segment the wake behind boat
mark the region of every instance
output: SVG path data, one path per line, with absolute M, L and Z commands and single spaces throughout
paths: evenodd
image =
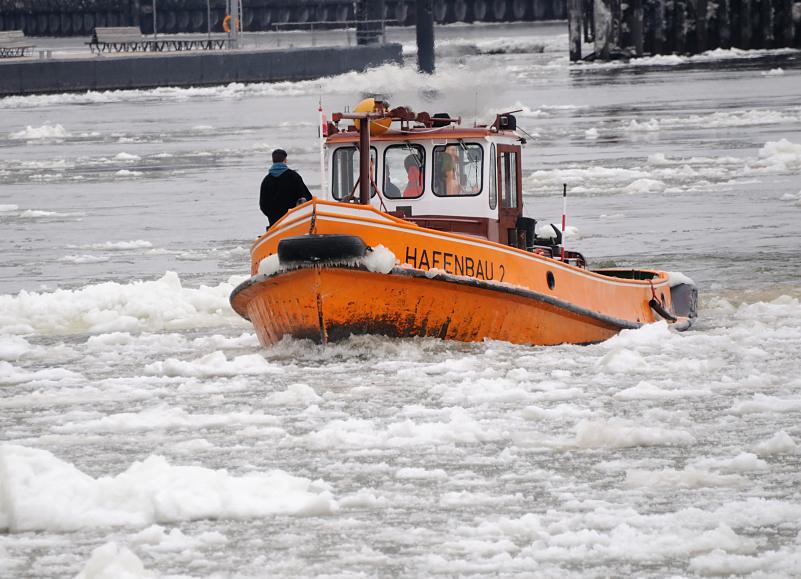
M 521 157 L 524 140 L 511 113 L 497 115 L 491 125 L 464 128 L 451 116 L 415 113 L 404 107 L 389 110 L 385 103 L 367 98 L 351 113 L 337 113 L 325 127 L 327 134 L 321 152 L 324 187 L 319 197 L 289 212 L 254 243 L 251 253 L 251 277 L 232 292 L 231 303 L 236 312 L 252 322 L 263 345 L 273 344 L 285 335 L 325 342 L 343 339 L 353 334 L 378 334 L 396 337 L 428 336 L 464 341 L 495 339 L 524 344 L 592 343 L 605 340 L 621 330 L 664 319 L 680 330 L 690 326 L 696 315 L 697 288 L 688 277 L 660 271 L 618 268 L 590 271 L 583 255 L 566 249 L 562 232 L 555 226 L 548 236 L 538 236 L 535 220 L 523 216 Z

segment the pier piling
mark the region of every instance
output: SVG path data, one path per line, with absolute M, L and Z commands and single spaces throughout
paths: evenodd
M 416 0 L 416 36 L 418 52 L 418 68 L 421 72 L 432 74 L 435 68 L 434 39 L 434 27 L 433 0 Z
M 584 30 L 584 42 L 594 42 L 594 53 L 583 58 L 605 60 L 657 54 L 695 54 L 718 48 L 765 49 L 785 47 L 801 47 L 801 0 L 567 0 L 569 12 L 569 40 L 571 61 L 582 60 L 580 30 Z
M 568 0 L 569 36 L 569 47 L 570 61 L 575 62 L 581 60 L 582 56 L 582 0 Z

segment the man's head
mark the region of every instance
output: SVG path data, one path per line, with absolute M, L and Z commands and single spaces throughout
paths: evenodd
M 273 163 L 285 163 L 287 156 L 287 152 L 282 149 L 277 149 L 272 152 L 272 159 Z

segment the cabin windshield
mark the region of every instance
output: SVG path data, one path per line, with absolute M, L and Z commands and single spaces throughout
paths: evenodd
M 417 198 L 422 196 L 425 188 L 424 184 L 425 166 L 425 150 L 422 146 L 414 144 L 403 144 L 388 146 L 384 153 L 384 169 L 383 192 L 388 199 L 405 198 Z
M 356 146 L 338 147 L 333 153 L 332 162 L 332 194 L 335 200 L 342 200 L 353 194 L 358 196 L 357 186 L 358 182 L 360 153 Z M 371 147 L 370 161 L 371 173 L 371 179 L 375 184 L 375 170 L 377 155 L 376 149 Z M 371 186 L 371 197 L 376 196 L 375 187 Z
M 434 169 L 432 186 L 434 194 L 438 196 L 475 196 L 481 193 L 483 185 L 483 148 L 478 143 L 463 143 L 457 143 L 434 147 L 433 154 L 433 165 Z

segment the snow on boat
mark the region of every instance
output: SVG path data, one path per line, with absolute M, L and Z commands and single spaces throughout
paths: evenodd
M 465 127 L 447 115 L 416 114 L 403 107 L 389 110 L 385 103 L 368 98 L 351 113 L 337 113 L 325 127 L 320 157 L 325 182 L 321 196 L 290 211 L 252 244 L 251 277 L 232 291 L 231 303 L 236 312 L 253 323 L 262 345 L 271 345 L 286 335 L 323 342 L 341 340 L 353 334 L 378 334 L 396 337 L 429 336 L 462 341 L 493 339 L 532 345 L 583 344 L 605 340 L 621 330 L 664 319 L 679 330 L 690 326 L 696 315 L 697 289 L 688 277 L 655 270 L 621 269 L 590 270 L 582 254 L 566 250 L 561 230 L 553 226 L 553 235 L 538 237 L 535 220 L 523 216 L 521 145 L 525 143 L 512 114 L 499 114 L 490 126 Z M 354 125 L 339 127 L 349 119 Z M 370 130 L 359 130 L 367 122 Z

